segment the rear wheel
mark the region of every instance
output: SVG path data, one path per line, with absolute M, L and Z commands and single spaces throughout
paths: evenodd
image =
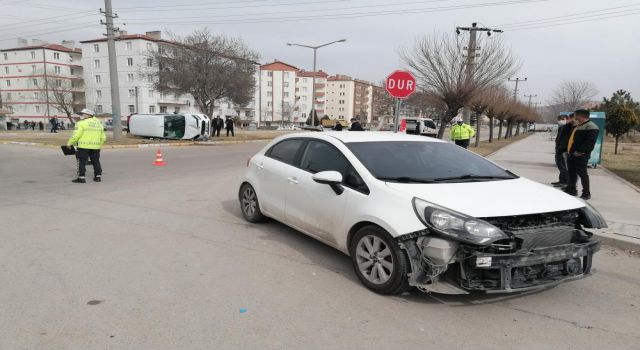
M 257 195 L 254 188 L 248 183 L 244 183 L 241 187 L 239 193 L 239 199 L 242 213 L 244 217 L 247 221 L 255 223 L 263 221 L 265 218 L 260 209 Z
M 366 287 L 377 293 L 384 294 L 399 294 L 409 289 L 408 281 L 409 263 L 406 254 L 390 236 L 389 234 L 380 227 L 374 225 L 363 227 L 354 234 L 350 244 L 350 253 L 353 266 L 357 276 Z

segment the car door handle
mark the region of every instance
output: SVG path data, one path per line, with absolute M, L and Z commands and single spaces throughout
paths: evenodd
M 263 163 L 259 163 L 258 165 L 257 163 L 257 167 L 261 170 L 265 169 L 264 168 L 264 164 Z
M 288 179 L 289 183 L 294 184 L 298 184 L 298 180 L 294 177 L 289 177 Z

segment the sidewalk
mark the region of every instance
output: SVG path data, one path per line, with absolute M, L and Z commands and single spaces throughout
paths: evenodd
M 597 233 L 603 237 L 603 242 L 608 244 L 611 237 L 619 241 L 617 245 L 623 248 L 637 250 L 640 245 L 640 192 L 635 188 L 625 183 L 608 171 L 599 167 L 595 169 L 589 169 L 592 198 L 589 202 L 600 211 L 609 224 L 609 228 Z M 536 134 L 506 147 L 489 156 L 490 159 L 519 175 L 546 184 L 558 180 L 558 173 L 554 160 L 554 141 L 548 140 L 546 133 L 536 133 Z

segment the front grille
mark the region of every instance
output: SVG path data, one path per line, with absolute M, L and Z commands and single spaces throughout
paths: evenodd
M 575 239 L 576 235 L 575 223 L 578 218 L 578 212 L 575 210 L 566 211 L 518 216 L 485 218 L 484 220 L 499 228 L 517 242 L 517 249 L 530 250 L 536 248 L 541 248 L 550 247 L 572 243 Z

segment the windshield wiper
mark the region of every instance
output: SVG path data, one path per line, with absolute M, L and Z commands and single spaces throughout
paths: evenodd
M 402 183 L 434 183 L 435 181 L 430 179 L 426 179 L 410 177 L 377 177 L 377 179 L 384 181 L 390 181 Z
M 479 175 L 468 174 L 464 175 L 451 177 L 446 177 L 436 178 L 432 180 L 436 182 L 455 180 L 481 180 L 502 179 L 512 179 L 515 177 L 509 176 L 487 176 Z

